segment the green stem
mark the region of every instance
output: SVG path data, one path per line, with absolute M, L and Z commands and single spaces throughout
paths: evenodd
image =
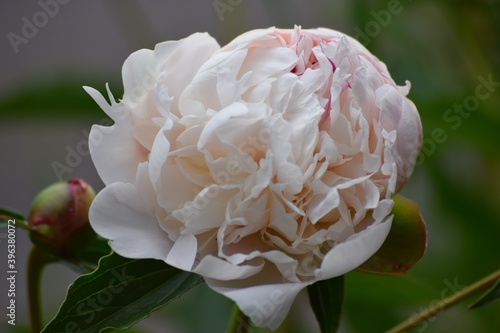
M 40 333 L 42 326 L 40 300 L 40 292 L 41 278 L 45 265 L 51 261 L 44 252 L 35 246 L 33 246 L 29 254 L 27 271 L 28 295 L 29 307 L 30 311 L 31 329 L 32 333 Z
M 16 225 L 21 228 L 25 230 L 30 230 L 28 223 L 26 220 L 16 220 Z
M 251 331 L 251 322 L 249 318 L 242 312 L 241 311 L 235 303 L 231 316 L 229 328 L 228 333 L 250 333 Z
M 500 277 L 500 270 L 498 270 L 469 286 L 425 309 L 389 330 L 385 333 L 401 333 L 422 322 L 432 317 L 438 313 L 458 303 L 464 299 L 493 285 Z

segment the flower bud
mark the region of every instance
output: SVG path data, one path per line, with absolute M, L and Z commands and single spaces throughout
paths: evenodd
M 30 238 L 35 245 L 55 255 L 63 257 L 70 257 L 73 255 L 67 252 L 73 239 L 79 234 L 83 232 L 85 228 L 89 228 L 88 211 L 91 203 L 95 197 L 95 193 L 91 186 L 81 179 L 70 179 L 70 180 L 53 184 L 42 191 L 36 196 L 33 202 L 28 220 L 30 231 Z

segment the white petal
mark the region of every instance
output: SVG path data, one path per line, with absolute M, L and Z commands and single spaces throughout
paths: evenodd
M 228 281 L 248 278 L 257 274 L 262 270 L 263 264 L 257 265 L 234 265 L 218 257 L 207 255 L 194 267 L 193 272 L 203 276 L 207 279 L 215 279 L 224 281 Z
M 349 188 L 358 184 L 362 183 L 370 177 L 368 174 L 367 176 L 346 180 L 343 182 L 330 188 L 327 193 L 319 193 L 314 196 L 310 203 L 308 207 L 307 214 L 311 220 L 314 225 L 315 223 L 335 208 L 337 208 L 340 202 L 340 196 L 337 190 L 345 189 Z
M 259 48 L 255 47 L 249 52 L 241 69 L 241 73 L 253 72 L 248 81 L 248 86 L 253 86 L 276 74 L 284 74 L 291 71 L 297 61 L 297 56 L 294 52 L 287 48 Z
M 240 49 L 246 47 L 249 43 L 254 42 L 260 40 L 266 40 L 274 38 L 270 36 L 277 28 L 271 27 L 266 29 L 258 29 L 252 30 L 240 35 L 223 48 L 224 51 L 227 51 L 235 49 Z
M 133 183 L 135 179 L 138 164 L 147 160 L 147 153 L 137 142 L 134 138 L 130 126 L 123 124 L 116 124 L 109 127 L 93 125 L 89 137 L 89 148 L 92 160 L 102 181 L 107 185 L 116 182 L 124 182 Z
M 182 172 L 176 164 L 165 163 L 162 168 L 159 189 L 165 189 L 160 191 L 158 197 L 158 202 L 161 207 L 170 212 L 171 212 L 183 206 L 187 202 L 192 200 L 201 189 L 201 188 L 186 178 Z
M 222 110 L 215 115 L 211 119 L 205 126 L 200 136 L 197 146 L 198 150 L 202 150 L 212 134 L 221 126 L 226 122 L 233 117 L 238 117 L 248 113 L 248 109 L 245 104 L 241 103 L 233 103 L 233 104 Z
M 166 132 L 172 128 L 173 124 L 170 120 L 170 122 L 166 122 L 162 128 L 157 134 L 154 141 L 149 158 L 150 174 L 152 183 L 155 188 L 156 186 L 161 174 L 161 170 L 163 165 L 166 161 L 170 150 L 170 143 L 166 136 Z
M 183 235 L 180 235 L 176 240 L 165 261 L 170 265 L 185 271 L 190 271 L 194 263 L 197 251 L 197 240 L 195 236 L 191 234 L 187 234 Z
M 186 204 L 182 209 L 178 210 L 174 213 L 174 217 L 183 222 L 190 233 L 199 234 L 221 226 L 225 220 L 225 213 L 227 204 L 231 197 L 238 193 L 234 190 L 228 190 L 218 185 L 210 185 L 202 190 L 193 201 Z
M 223 62 L 216 67 L 217 77 L 217 93 L 222 107 L 226 107 L 232 103 L 238 101 L 244 90 L 245 83 L 247 82 L 252 72 L 245 73 L 241 79 L 237 81 L 238 74 L 245 58 L 247 52 L 239 51 L 233 54 Z
M 226 72 L 228 67 L 237 71 L 233 77 L 235 80 L 241 66 L 241 62 L 247 53 L 247 49 L 235 52 L 230 55 L 217 53 L 205 63 L 201 67 L 192 80 L 180 96 L 179 103 L 179 109 L 182 116 L 193 115 L 201 116 L 205 110 L 209 109 L 216 110 L 220 110 L 224 104 L 228 103 L 230 99 L 234 99 L 234 92 L 228 95 L 222 94 L 222 102 L 219 97 L 219 89 L 222 89 L 222 85 L 219 81 L 221 76 Z M 231 77 L 231 73 L 227 73 L 227 77 Z M 232 81 L 236 84 L 236 81 Z
M 162 72 L 162 83 L 167 87 L 171 96 L 178 98 L 184 90 L 187 85 L 191 82 L 195 74 L 211 55 L 220 48 L 216 40 L 206 33 L 196 33 L 178 42 L 167 42 L 161 43 L 155 46 L 155 59 Z M 172 108 L 172 112 L 178 116 L 180 115 L 175 102 Z
M 93 126 L 89 135 L 89 148 L 92 159 L 99 175 L 106 185 L 115 182 L 129 182 L 133 183 L 136 173 L 137 165 L 147 159 L 147 153 L 136 141 L 133 136 L 129 118 L 130 112 L 121 104 L 116 103 L 108 85 L 106 85 L 111 104 L 110 106 L 103 96 L 95 89 L 88 87 L 84 87 L 85 90 L 116 124 L 108 127 L 96 125 Z
M 293 214 L 287 213 L 281 202 L 273 195 L 270 200 L 271 201 L 270 220 L 268 227 L 277 231 L 281 234 L 285 236 L 289 241 L 293 241 L 297 238 L 298 226 Z
M 300 291 L 310 283 L 273 284 L 252 286 L 243 287 L 239 286 L 235 288 L 229 287 L 218 281 L 206 279 L 207 284 L 214 290 L 235 301 L 241 311 L 247 315 L 257 327 L 267 327 L 273 330 L 277 329 L 286 317 L 295 298 Z
M 136 105 L 142 102 L 147 96 L 149 91 L 154 87 L 154 83 L 156 79 L 157 73 L 156 67 L 154 63 L 154 53 L 152 50 L 142 49 L 131 54 L 125 61 L 122 68 L 122 76 L 124 88 L 124 102 L 128 105 Z
M 93 88 L 85 86 L 83 88 L 94 100 L 101 108 L 115 123 L 120 122 L 127 118 L 130 113 L 125 107 L 121 105 L 116 103 L 108 85 L 106 87 L 110 100 L 111 104 L 110 106 L 100 92 Z
M 337 188 L 333 188 L 326 193 L 322 194 L 317 193 L 313 198 L 309 204 L 307 210 L 307 215 L 311 221 L 312 224 L 314 224 L 331 211 L 339 205 L 340 201 L 340 197 Z

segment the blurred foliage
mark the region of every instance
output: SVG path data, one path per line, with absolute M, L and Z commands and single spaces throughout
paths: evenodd
M 3 119 L 24 117 L 35 118 L 60 117 L 58 118 L 87 117 L 92 117 L 97 119 L 101 119 L 103 115 L 102 111 L 96 105 L 93 99 L 86 93 L 82 87 L 84 85 L 99 87 L 104 86 L 105 79 L 101 80 L 80 78 L 76 79 L 61 78 L 37 84 L 33 84 L 6 97 L 0 101 L 0 115 Z M 121 87 L 121 84 L 113 84 L 112 86 L 115 91 Z M 71 113 L 67 112 L 71 109 Z
M 391 22 L 367 47 L 386 63 L 396 82 L 402 83 L 405 78 L 413 82 L 410 95 L 420 112 L 424 129 L 424 149 L 412 180 L 404 193 L 419 202 L 429 229 L 428 250 L 421 263 L 403 277 L 368 276 L 355 272 L 348 275 L 346 295 L 346 332 L 381 332 L 439 300 L 452 289 L 459 289 L 498 269 L 498 241 L 500 234 L 500 167 L 500 85 L 473 111 L 456 126 L 445 118 L 445 113 L 475 95 L 475 89 L 480 83 L 478 77 L 492 77 L 494 82 L 500 82 L 500 1 L 449 1 L 441 2 L 419 1 L 402 1 L 403 10 L 392 18 Z M 462 304 L 416 327 L 412 332 L 494 332 L 500 327 L 499 304 L 494 304 L 480 312 L 469 312 L 466 304 Z M 361 27 L 374 18 L 362 0 L 358 0 L 353 8 L 355 22 Z M 370 1 L 370 8 L 385 9 L 388 1 Z M 441 129 L 447 139 L 438 142 L 433 139 L 433 131 Z
M 400 0 L 400 12 L 391 15 L 388 24 L 380 25 L 377 33 L 372 33 L 366 47 L 384 61 L 398 85 L 409 79 L 412 84 L 410 95 L 420 112 L 424 128 L 424 152 L 412 178 L 402 194 L 418 202 L 429 229 L 428 248 L 423 260 L 404 276 L 389 277 L 353 272 L 346 276 L 345 310 L 340 332 L 382 332 L 462 286 L 470 284 L 499 268 L 500 202 L 500 85 L 493 92 L 455 126 L 445 116 L 446 112 L 475 94 L 475 89 L 480 83 L 479 76 L 500 82 L 500 0 L 458 1 Z M 103 90 L 105 79 L 94 78 L 85 81 L 83 72 L 81 77 L 71 80 L 55 81 L 51 84 L 22 90 L 0 101 L 0 110 L 11 117 L 88 116 L 101 120 L 103 113 L 80 87 L 84 84 Z M 201 285 L 177 303 L 168 306 L 162 313 L 167 313 L 189 332 L 223 332 L 230 312 L 230 302 Z M 354 0 L 343 4 L 343 12 L 331 1 L 312 1 L 308 8 L 316 17 L 319 25 L 341 30 L 355 37 L 357 30 L 365 31 L 369 23 L 378 22 L 374 15 L 388 9 L 389 0 Z M 455 307 L 415 328 L 414 332 L 457 332 L 496 332 L 500 326 L 500 307 L 498 303 L 470 312 L 465 304 Z M 267 16 L 272 25 L 288 27 L 301 23 L 301 8 L 281 1 L 259 1 L 261 14 Z M 255 11 L 246 11 L 248 6 L 244 1 L 220 23 L 219 41 L 223 44 L 241 32 L 258 27 L 251 23 Z M 296 333 L 311 331 L 300 314 L 301 308 L 296 306 L 279 332 Z M 120 97 L 121 84 L 113 83 L 111 87 L 115 95 Z M 444 133 L 438 141 L 433 137 L 436 129 Z M 254 329 L 254 333 L 270 331 Z

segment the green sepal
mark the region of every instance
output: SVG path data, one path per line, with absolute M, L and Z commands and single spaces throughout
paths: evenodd
M 423 256 L 425 252 L 427 240 L 426 226 L 417 206 L 413 201 L 398 195 L 393 197 L 394 205 L 391 214 L 393 214 L 392 226 L 388 236 L 379 250 L 357 269 L 365 272 L 392 275 L 400 275 L 404 274 L 418 262 Z
M 312 308 L 320 327 L 321 333 L 332 333 L 337 332 L 340 322 L 344 296 L 344 275 L 326 280 L 318 281 L 308 287 L 308 292 L 309 298 Z

